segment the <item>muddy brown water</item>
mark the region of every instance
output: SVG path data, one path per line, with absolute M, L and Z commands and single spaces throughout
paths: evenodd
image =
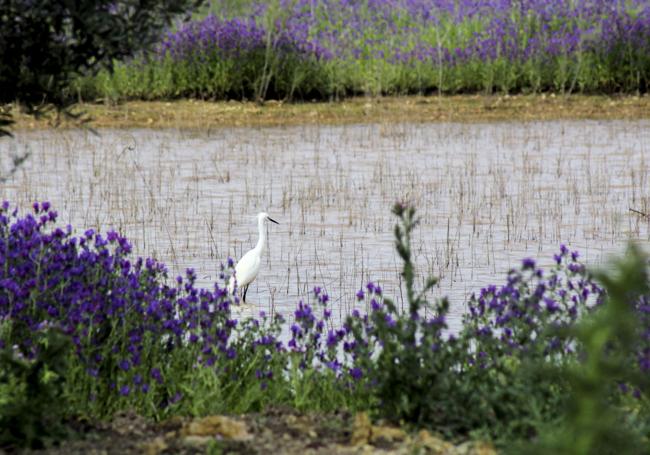
M 526 256 L 549 266 L 561 242 L 580 251 L 583 261 L 597 267 L 611 253 L 621 251 L 628 238 L 650 245 L 650 219 L 628 209 L 650 213 L 650 120 L 638 121 L 593 121 L 521 123 L 419 124 L 237 128 L 206 131 L 151 130 L 99 130 L 99 136 L 77 130 L 18 133 L 15 139 L 0 141 L 0 161 L 6 170 L 12 155 L 31 152 L 29 160 L 1 189 L 1 196 L 27 211 L 33 200 L 49 200 L 58 211 L 60 224 L 70 223 L 80 234 L 87 228 L 119 230 L 131 240 L 137 255 L 152 256 L 167 264 L 173 277 L 191 266 L 197 271 L 200 286 L 208 287 L 217 279 L 218 267 L 229 255 L 236 259 L 257 242 L 256 212 L 266 211 L 281 224 L 269 226 L 269 245 L 258 277 L 248 290 L 249 311 L 277 311 L 290 316 L 298 299 L 309 300 L 312 287 L 321 285 L 328 293 L 339 318 L 355 306 L 355 292 L 369 280 L 377 282 L 403 306 L 398 257 L 393 246 L 394 217 L 389 210 L 396 200 L 411 201 L 417 208 L 422 221 L 413 238 L 413 248 L 421 277 L 429 273 L 441 278 L 432 295 L 449 297 L 452 305 L 450 323 L 457 328 L 468 296 L 488 284 L 504 283 L 506 272 Z

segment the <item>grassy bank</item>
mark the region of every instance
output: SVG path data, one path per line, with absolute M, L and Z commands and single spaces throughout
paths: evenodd
M 194 100 L 164 101 L 133 101 L 116 104 L 79 104 L 76 110 L 92 120 L 90 126 L 98 128 L 195 128 L 205 129 L 238 126 L 286 126 L 306 124 L 335 124 L 417 122 L 465 122 L 518 121 L 639 119 L 650 117 L 650 96 L 598 96 L 576 95 L 567 96 L 541 95 L 497 96 L 475 95 L 455 95 L 457 96 L 361 97 L 335 102 L 286 103 L 268 102 L 261 105 L 253 102 L 215 102 Z M 36 120 L 15 110 L 16 130 L 43 129 L 56 123 L 54 118 Z M 66 126 L 75 126 L 64 119 L 59 119 Z

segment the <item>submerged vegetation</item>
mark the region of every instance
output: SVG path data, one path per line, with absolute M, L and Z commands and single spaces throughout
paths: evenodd
M 648 259 L 635 247 L 609 271 L 592 275 L 579 260 L 579 253 L 562 246 L 550 271 L 540 269 L 532 259 L 524 259 L 518 269 L 510 271 L 505 285 L 486 287 L 471 298 L 461 331 L 451 334 L 446 325 L 447 300 L 430 301 L 427 291 L 436 281 L 430 277 L 420 289 L 416 282 L 410 240 L 418 221 L 413 207 L 396 204 L 395 246 L 401 259 L 408 308 L 401 312 L 379 286 L 370 282 L 355 295 L 364 313 L 354 309 L 341 325 L 333 322 L 329 296 L 320 288 L 314 288 L 312 302 L 299 302 L 291 318 L 261 313 L 258 318 L 237 319 L 237 307 L 225 290 L 233 262 L 229 261 L 212 289 L 197 289 L 193 269 L 171 281 L 164 265 L 152 259 L 132 258 L 129 241 L 113 230 L 103 234 L 90 230 L 75 238 L 70 227 L 56 227 L 57 212 L 46 202 L 34 204 L 33 212 L 22 216 L 5 201 L 0 210 L 0 363 L 0 422 L 15 422 L 0 434 L 0 444 L 42 445 L 46 436 L 60 436 L 61 428 L 46 425 L 46 418 L 104 418 L 126 408 L 156 419 L 175 414 L 241 413 L 262 410 L 271 405 L 285 404 L 297 409 L 369 411 L 377 417 L 435 430 L 451 438 L 486 437 L 507 448 L 511 443 L 524 444 L 542 451 L 579 449 L 579 453 L 638 452 L 648 444 L 650 410 L 648 404 L 649 336 Z M 27 408 L 43 411 L 14 421 L 15 410 Z
M 217 99 L 332 99 L 355 94 L 503 93 L 551 91 L 561 93 L 588 92 L 644 92 L 648 91 L 650 68 L 650 7 L 645 0 L 596 0 L 588 2 L 533 0 L 507 2 L 492 0 L 486 2 L 425 0 L 407 1 L 273 0 L 247 3 L 238 8 L 229 8 L 226 1 L 213 4 L 210 15 L 180 25 L 163 38 L 156 51 L 117 65 L 114 72 L 79 81 L 78 91 L 86 100 L 98 97 L 115 99 L 134 98 L 152 99 L 186 97 Z

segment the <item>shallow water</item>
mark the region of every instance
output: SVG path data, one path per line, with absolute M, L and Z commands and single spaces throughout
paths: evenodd
M 503 283 L 507 271 L 525 257 L 534 257 L 549 266 L 561 242 L 581 252 L 582 259 L 593 266 L 601 263 L 608 253 L 620 251 L 628 238 L 650 244 L 650 220 L 628 210 L 650 213 L 650 121 L 448 124 L 417 124 L 228 129 L 194 132 L 170 130 L 101 130 L 99 137 L 83 131 L 19 133 L 14 140 L 0 140 L 0 160 L 6 169 L 11 154 L 31 152 L 30 160 L 2 188 L 2 198 L 19 204 L 25 212 L 34 200 L 51 200 L 62 224 L 71 223 L 80 233 L 87 228 L 116 228 L 131 240 L 138 255 L 154 256 L 167 264 L 173 276 L 192 266 L 205 287 L 218 278 L 218 265 L 229 256 L 237 258 L 257 242 L 256 212 L 264 210 L 282 224 L 269 226 L 269 247 L 260 272 L 246 296 L 253 308 L 290 314 L 296 302 L 317 285 L 324 287 L 341 315 L 355 306 L 355 291 L 370 279 L 381 284 L 386 294 L 403 304 L 397 255 L 394 250 L 392 230 L 395 220 L 389 209 L 397 199 L 415 203 L 422 220 L 412 243 L 421 275 L 429 273 L 442 278 L 432 295 L 448 295 L 452 305 L 451 324 L 457 326 L 468 295 L 489 283 Z

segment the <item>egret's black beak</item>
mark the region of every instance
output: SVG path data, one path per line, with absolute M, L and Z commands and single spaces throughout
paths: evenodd
M 269 217 L 267 219 L 272 222 L 276 224 L 280 224 L 278 222 L 274 220 Z

